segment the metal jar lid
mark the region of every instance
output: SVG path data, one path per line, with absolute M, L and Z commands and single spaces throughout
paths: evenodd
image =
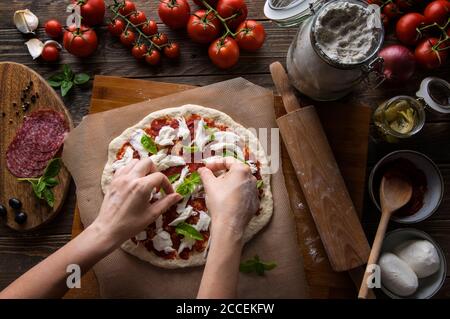
M 450 114 L 450 83 L 440 78 L 434 77 L 427 77 L 421 82 L 420 89 L 417 91 L 416 96 L 423 99 L 423 100 L 427 106 L 440 113 Z
M 322 5 L 324 1 L 322 0 L 267 0 L 264 7 L 264 13 L 267 18 L 275 22 L 281 26 L 288 27 L 297 25 L 302 22 L 309 17 L 314 14 L 314 10 L 318 9 Z

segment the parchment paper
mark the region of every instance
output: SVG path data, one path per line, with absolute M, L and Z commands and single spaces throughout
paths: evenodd
M 152 112 L 160 109 L 179 106 L 190 103 L 218 109 L 228 114 L 235 120 L 246 127 L 257 128 L 276 128 L 272 92 L 251 83 L 241 78 L 231 80 L 187 91 L 101 113 L 86 116 L 77 128 L 73 130 L 65 142 L 63 160 L 73 177 L 77 187 L 78 205 L 82 222 L 85 227 L 91 224 L 97 215 L 103 199 L 100 183 L 102 172 L 107 159 L 108 146 L 111 140 Z M 307 298 L 303 266 L 297 239 L 294 221 L 290 208 L 281 166 L 271 179 L 274 201 L 274 213 L 270 223 L 245 246 L 242 259 L 245 260 L 257 254 L 264 260 L 277 262 L 277 267 L 262 277 L 252 274 L 240 274 L 238 292 L 239 298 Z M 118 249 L 98 263 L 94 268 L 99 284 L 101 296 L 107 298 L 195 298 L 200 283 L 203 267 L 199 267 L 176 270 L 160 269 Z

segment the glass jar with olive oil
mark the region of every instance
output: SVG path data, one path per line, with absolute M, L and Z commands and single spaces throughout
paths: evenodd
M 382 138 L 389 142 L 396 142 L 402 138 L 407 138 L 412 136 L 421 130 L 425 122 L 425 112 L 421 103 L 417 100 L 408 96 L 397 96 L 379 105 L 379 106 L 375 111 L 373 116 L 374 122 Z
M 386 141 L 392 143 L 398 142 L 402 139 L 408 138 L 418 133 L 424 126 L 426 117 L 425 108 L 428 107 L 434 111 L 440 113 L 450 113 L 450 85 L 447 81 L 437 78 L 430 77 L 423 80 L 419 91 L 416 93 L 417 99 L 409 96 L 396 96 L 380 104 L 373 113 L 373 120 L 379 136 Z

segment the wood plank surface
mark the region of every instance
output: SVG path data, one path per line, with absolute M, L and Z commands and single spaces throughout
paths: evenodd
M 269 73 L 269 64 L 276 60 L 285 61 L 286 52 L 298 28 L 281 29 L 263 17 L 264 0 L 252 0 L 247 2 L 250 18 L 257 18 L 264 23 L 267 30 L 267 40 L 260 52 L 253 54 L 245 53 L 243 59 L 236 68 L 226 71 L 215 70 L 207 58 L 206 49 L 191 44 L 184 31 L 174 33 L 159 23 L 161 30 L 167 31 L 171 38 L 179 40 L 182 51 L 180 61 L 175 63 L 164 62 L 162 66 L 155 69 L 135 61 L 131 54 L 106 33 L 104 27 L 100 28 L 100 46 L 98 51 L 93 57 L 84 60 L 76 59 L 63 50 L 60 63 L 69 63 L 74 71 L 92 74 L 114 75 L 131 78 L 197 85 L 206 85 L 238 76 L 241 76 L 254 83 L 268 88 L 274 88 Z M 58 216 L 50 223 L 30 233 L 19 234 L 0 223 L 0 290 L 35 264 L 60 247 L 70 239 L 75 200 L 73 184 L 68 196 Z M 450 116 L 435 114 L 427 111 L 426 127 L 417 137 L 411 139 L 404 145 L 391 145 L 369 142 L 368 173 L 375 162 L 391 150 L 401 148 L 408 148 L 422 151 L 435 160 L 443 172 L 446 189 L 441 207 L 430 219 L 414 226 L 426 231 L 441 244 L 450 262 L 450 147 L 449 128 Z M 29 55 L 24 43 L 28 37 L 21 35 L 15 28 L 12 22 L 12 17 L 15 10 L 29 8 L 40 18 L 40 27 L 37 34 L 42 39 L 46 39 L 42 26 L 46 20 L 60 17 L 69 1 L 59 0 L 45 0 L 41 1 L 17 0 L 15 1 L 0 1 L 0 61 L 14 61 L 24 63 L 46 78 L 61 68 L 59 63 L 46 63 L 39 60 L 33 61 Z M 435 71 L 425 71 L 418 69 L 411 81 L 395 85 L 384 84 L 374 90 L 364 84 L 342 102 L 354 100 L 374 108 L 384 100 L 400 94 L 414 95 L 422 79 L 427 76 L 438 76 L 450 81 L 450 63 Z M 76 125 L 88 113 L 91 94 L 91 85 L 76 88 L 63 100 L 69 110 Z M 364 226 L 370 238 L 373 234 L 379 215 L 366 196 L 364 208 Z M 138 6 L 147 16 L 159 22 L 156 10 L 156 1 L 137 0 Z M 450 297 L 450 280 L 447 280 L 437 297 Z M 333 296 L 346 296 L 340 290 L 330 293 L 326 287 L 320 297 Z M 388 34 L 386 42 L 393 42 L 393 36 Z M 363 194 L 366 187 L 356 190 Z M 252 67 L 246 67 L 246 63 L 251 63 Z M 346 132 L 351 135 L 351 127 Z M 335 155 L 339 163 L 339 153 Z M 390 227 L 399 227 L 394 224 Z
M 24 181 L 20 182 L 6 167 L 6 153 L 9 145 L 16 136 L 18 129 L 22 126 L 25 116 L 39 109 L 51 109 L 64 115 L 70 130 L 74 127 L 69 113 L 59 97 L 40 75 L 27 67 L 16 63 L 0 62 L 0 168 L 0 201 L 8 210 L 5 223 L 11 228 L 20 231 L 25 231 L 34 229 L 48 222 L 60 211 L 68 190 L 70 182 L 70 176 L 66 168 L 62 167 L 57 177 L 59 183 L 52 189 L 55 200 L 52 208 L 43 200 L 38 199 L 34 194 L 30 183 Z M 15 222 L 15 212 L 6 204 L 10 198 L 18 198 L 22 204 L 22 211 L 28 215 L 26 220 L 22 225 Z M 22 108 L 23 103 L 29 103 L 29 107 L 25 112 Z M 29 89 L 24 100 L 24 91 L 27 86 Z M 30 101 L 32 94 L 35 98 L 35 102 Z

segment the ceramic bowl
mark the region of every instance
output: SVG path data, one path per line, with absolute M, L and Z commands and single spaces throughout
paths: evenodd
M 427 190 L 424 196 L 423 206 L 414 214 L 409 216 L 396 216 L 394 213 L 391 219 L 396 222 L 400 223 L 409 224 L 420 222 L 431 216 L 438 208 L 442 200 L 444 191 L 444 185 L 443 178 L 438 167 L 436 165 L 432 160 L 423 154 L 415 151 L 407 150 L 400 150 L 391 153 L 382 158 L 374 167 L 371 172 L 369 177 L 368 186 L 370 196 L 377 208 L 381 211 L 379 200 L 379 190 L 381 179 L 377 174 L 380 168 L 384 166 L 387 163 L 399 158 L 403 158 L 410 161 L 419 169 L 423 171 L 427 180 Z
M 441 288 L 446 278 L 447 270 L 447 265 L 444 253 L 442 249 L 437 242 L 433 240 L 431 236 L 424 232 L 413 228 L 402 228 L 389 232 L 385 237 L 381 251 L 382 252 L 391 252 L 398 246 L 406 241 L 414 239 L 424 239 L 433 244 L 436 249 L 440 259 L 440 266 L 438 271 L 432 275 L 425 278 L 419 279 L 419 286 L 417 290 L 413 295 L 406 297 L 401 297 L 393 293 L 381 284 L 381 288 L 384 293 L 391 298 L 396 299 L 428 299 L 434 296 Z

